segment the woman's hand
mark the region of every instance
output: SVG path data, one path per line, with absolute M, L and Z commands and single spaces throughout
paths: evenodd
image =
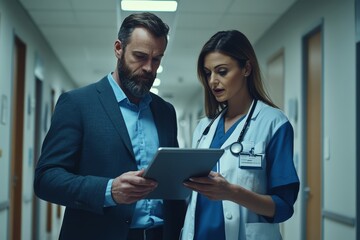
M 211 171 L 208 177 L 197 177 L 191 178 L 183 184 L 194 191 L 196 191 L 203 195 L 212 200 L 228 200 L 230 195 L 231 190 L 230 188 L 230 184 L 221 174 Z
M 268 195 L 259 194 L 246 189 L 239 185 L 229 183 L 221 174 L 214 172 L 210 172 L 209 177 L 203 177 L 191 178 L 187 181 L 183 183 L 185 186 L 205 196 L 211 200 L 228 200 L 236 203 L 245 207 L 258 214 L 269 217 L 273 217 L 275 213 L 275 204 L 271 197 Z

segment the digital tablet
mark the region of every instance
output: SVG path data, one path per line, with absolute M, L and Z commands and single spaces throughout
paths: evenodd
M 156 180 L 158 183 L 158 187 L 145 198 L 150 199 L 186 199 L 192 191 L 183 185 L 183 182 L 192 177 L 203 176 L 207 176 L 225 151 L 222 149 L 198 149 L 176 148 L 172 148 L 160 147 L 145 171 L 144 177 Z

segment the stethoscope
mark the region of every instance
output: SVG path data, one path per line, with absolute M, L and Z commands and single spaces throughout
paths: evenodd
M 248 115 L 245 122 L 243 127 L 237 140 L 238 141 L 236 141 L 229 145 L 230 151 L 234 156 L 239 156 L 239 155 L 243 150 L 243 146 L 241 142 L 242 142 L 246 132 L 249 126 L 250 121 L 257 104 L 257 100 L 254 100 L 254 102 Z M 219 112 L 216 117 L 215 116 L 204 130 L 201 136 L 197 142 L 197 146 L 198 146 L 202 138 L 207 135 L 209 131 L 211 126 L 214 122 L 217 117 L 221 115 L 223 111 L 227 109 L 227 107 L 226 107 Z

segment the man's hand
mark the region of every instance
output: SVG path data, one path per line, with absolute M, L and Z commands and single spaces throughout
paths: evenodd
M 146 179 L 142 177 L 144 170 L 134 171 L 127 172 L 121 175 L 114 179 L 111 190 L 113 200 L 119 204 L 129 204 L 137 201 L 143 198 L 157 187 L 157 182 L 149 179 Z

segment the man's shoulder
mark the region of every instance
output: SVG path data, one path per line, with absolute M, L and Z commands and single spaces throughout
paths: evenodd
M 111 89 L 111 87 L 107 80 L 106 76 L 105 78 L 102 79 L 96 82 L 74 89 L 68 91 L 62 94 L 61 93 L 60 99 L 75 102 L 78 104 L 88 104 L 93 101 L 96 101 L 98 98 L 98 93 L 103 92 L 101 91 L 106 91 L 107 88 Z M 108 86 L 105 85 L 108 84 Z
M 102 91 L 109 87 L 110 87 L 110 85 L 106 76 L 105 77 L 101 79 L 96 82 L 90 84 L 68 91 L 69 94 L 73 95 L 86 94 L 95 90 L 100 91 Z

